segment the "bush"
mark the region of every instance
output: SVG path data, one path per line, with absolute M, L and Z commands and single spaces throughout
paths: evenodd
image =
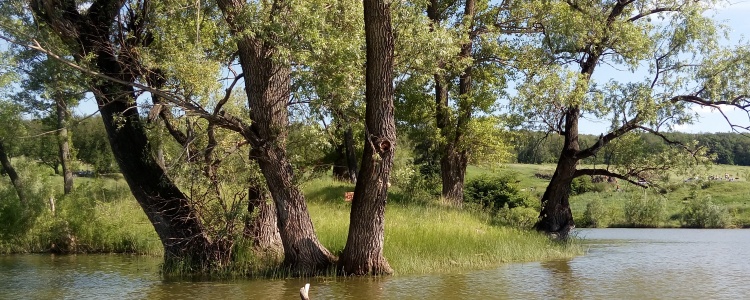
M 731 216 L 726 208 L 715 204 L 711 200 L 711 196 L 709 195 L 701 197 L 691 193 L 690 199 L 685 204 L 682 210 L 681 218 L 684 226 L 694 228 L 722 228 L 726 227 L 730 224 Z
M 507 204 L 499 209 L 494 220 L 496 224 L 524 229 L 531 229 L 538 220 L 539 214 L 538 210 L 528 207 L 521 207 L 509 208 Z
M 512 209 L 524 205 L 525 200 L 517 186 L 513 183 L 514 181 L 511 175 L 507 175 L 491 176 L 483 175 L 467 182 L 464 189 L 464 202 L 472 204 L 477 204 L 483 207 L 498 210 L 506 206 Z
M 571 184 L 571 195 L 579 195 L 593 190 L 594 188 L 594 184 L 589 176 L 581 176 L 574 179 Z
M 583 225 L 586 226 L 601 228 L 606 227 L 612 222 L 613 217 L 611 211 L 605 207 L 602 200 L 597 198 L 588 203 L 585 210 L 583 218 Z
M 666 201 L 661 197 L 648 197 L 644 195 L 643 197 L 635 196 L 626 201 L 624 207 L 624 211 L 626 222 L 629 225 L 635 227 L 657 227 L 666 219 Z

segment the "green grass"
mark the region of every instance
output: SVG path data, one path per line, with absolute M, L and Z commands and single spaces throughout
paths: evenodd
M 61 191 L 62 181 L 61 177 L 33 170 L 39 172 L 36 181 L 28 181 L 26 189 L 32 192 L 30 198 L 30 209 L 24 209 L 18 205 L 12 205 L 18 201 L 10 185 L 4 181 L 0 181 L 0 198 L 3 198 L 0 207 L 0 222 L 4 223 L 0 235 L 0 253 L 70 252 L 81 253 L 128 253 L 158 255 L 163 252 L 161 244 L 151 224 L 131 194 L 124 180 L 108 178 L 76 178 L 74 192 L 64 197 Z M 24 215 L 24 221 L 11 221 L 10 217 Z M 50 198 L 54 200 L 55 210 L 53 213 Z
M 531 231 L 489 225 L 489 217 L 481 212 L 452 209 L 439 205 L 436 198 L 434 204 L 389 203 L 386 209 L 385 255 L 396 274 L 412 274 L 443 273 L 494 267 L 507 262 L 539 261 L 568 258 L 582 254 L 582 248 L 576 243 L 564 244 L 552 241 L 544 235 Z M 321 179 L 308 183 L 305 187 L 310 213 L 320 240 L 332 252 L 341 252 L 345 244 L 348 230 L 350 205 L 342 200 L 344 192 L 353 190 L 353 186 L 326 179 Z M 398 198 L 401 196 L 392 194 L 390 198 Z
M 733 181 L 697 181 L 685 182 L 688 176 L 678 175 L 671 173 L 669 181 L 659 187 L 653 187 L 646 190 L 622 181 L 619 184 L 621 190 L 617 192 L 615 184 L 602 183 L 598 184 L 601 192 L 589 192 L 578 195 L 571 196 L 570 200 L 574 218 L 580 228 L 587 204 L 596 199 L 601 200 L 603 207 L 612 213 L 611 227 L 621 227 L 628 226 L 625 221 L 624 210 L 625 201 L 633 197 L 664 197 L 666 204 L 666 217 L 659 227 L 678 227 L 683 226 L 679 217 L 683 208 L 688 201 L 691 193 L 697 193 L 702 196 L 710 195 L 713 203 L 725 207 L 731 216 L 731 227 L 750 227 L 750 187 L 748 183 L 750 175 L 750 167 L 740 166 L 716 165 L 708 171 L 695 171 L 704 178 L 708 175 L 719 175 L 730 174 L 734 178 L 740 178 Z M 555 166 L 551 164 L 538 165 L 524 164 L 509 164 L 504 168 L 493 172 L 509 172 L 516 175 L 518 183 L 522 190 L 535 199 L 540 199 L 549 181 L 535 177 L 534 174 L 541 173 L 552 174 Z M 492 171 L 475 167 L 469 167 L 466 178 L 472 178 Z
M 397 274 L 443 273 L 495 267 L 506 262 L 537 261 L 569 258 L 583 253 L 582 248 L 576 242 L 564 244 L 551 241 L 545 236 L 535 232 L 491 225 L 489 214 L 479 211 L 453 209 L 440 205 L 438 199 L 414 201 L 412 197 L 393 188 L 386 212 L 385 255 Z M 55 189 L 38 192 L 35 196 L 40 208 L 29 227 L 12 236 L 0 236 L 0 253 L 46 252 L 54 242 L 61 250 L 75 244 L 74 251 L 90 253 L 101 252 L 123 252 L 156 255 L 162 254 L 161 245 L 152 226 L 130 193 L 126 183 L 120 178 L 77 178 L 74 193 L 64 197 Z M 316 179 L 304 184 L 303 189 L 307 197 L 309 209 L 320 241 L 335 254 L 342 251 L 347 238 L 350 204 L 343 201 L 344 192 L 353 190 L 353 186 L 328 179 Z M 282 270 L 277 274 L 259 268 L 258 258 L 238 255 L 238 265 L 231 269 L 241 274 L 255 273 L 265 276 L 284 276 Z M 44 193 L 56 197 L 56 213 L 51 212 Z M 10 186 L 0 180 L 0 189 L 12 198 Z M 57 185 L 60 177 L 47 174 L 49 181 Z M 9 208 L 0 215 L 9 215 L 14 212 Z M 7 203 L 13 203 L 12 199 L 2 199 Z

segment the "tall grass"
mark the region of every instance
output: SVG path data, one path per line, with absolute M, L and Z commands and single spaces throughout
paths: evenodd
M 17 200 L 12 198 L 12 187 L 6 184 L 0 185 L 0 197 L 4 198 L 0 207 L 0 221 L 4 225 L 0 231 L 0 253 L 58 252 L 65 253 L 87 253 L 96 252 L 113 253 L 162 254 L 162 246 L 151 224 L 132 196 L 124 180 L 102 179 L 77 179 L 74 193 L 63 196 L 56 181 L 59 177 L 44 174 L 42 171 L 31 168 L 21 168 L 28 177 L 34 172 L 44 175 L 44 179 L 25 181 L 25 188 L 31 191 L 29 207 L 22 207 Z M 13 221 L 13 217 L 20 220 Z
M 439 205 L 436 198 L 433 204 L 389 203 L 386 209 L 385 239 L 384 254 L 397 274 L 417 274 L 453 272 L 463 270 L 489 268 L 508 262 L 535 261 L 568 258 L 582 254 L 582 248 L 576 243 L 557 243 L 542 234 L 532 231 L 491 225 L 492 221 L 490 214 L 477 211 L 453 209 Z M 311 183 L 306 188 L 310 212 L 318 237 L 325 246 L 336 254 L 342 251 L 345 245 L 348 230 L 350 205 L 343 201 L 343 191 L 353 190 L 353 186 L 322 179 Z M 399 194 L 390 196 L 399 199 Z M 319 191 L 330 191 L 323 194 Z
M 506 262 L 521 261 L 533 261 L 566 258 L 578 255 L 583 251 L 577 244 L 559 244 L 536 232 L 493 225 L 495 216 L 480 210 L 448 208 L 440 205 L 438 197 L 428 198 L 432 194 L 428 192 L 416 196 L 408 194 L 411 190 L 394 188 L 386 210 L 385 255 L 398 274 L 415 274 L 449 272 L 493 267 Z M 73 194 L 62 196 L 58 188 L 43 189 L 39 186 L 33 200 L 40 209 L 28 223 L 13 225 L 0 231 L 0 253 L 37 252 L 57 251 L 66 253 L 121 252 L 158 255 L 164 252 L 151 224 L 129 191 L 125 182 L 118 178 L 77 179 Z M 350 203 L 344 202 L 344 192 L 353 190 L 353 186 L 328 179 L 315 179 L 304 184 L 303 188 L 308 200 L 308 206 L 320 241 L 335 254 L 340 254 L 346 243 L 349 221 Z M 263 257 L 251 252 L 249 242 L 239 239 L 235 245 L 233 253 L 234 264 L 221 270 L 219 276 L 245 275 L 269 277 L 283 277 L 287 274 L 278 267 L 278 257 Z M 5 222 L 22 208 L 17 205 L 0 206 L 0 220 Z M 9 185 L 2 183 L 0 187 L 0 197 L 11 197 L 13 193 Z M 57 186 L 58 177 L 48 175 L 44 186 Z M 53 197 L 56 207 L 53 213 L 48 199 Z M 18 203 L 13 201 L 1 201 L 5 204 Z

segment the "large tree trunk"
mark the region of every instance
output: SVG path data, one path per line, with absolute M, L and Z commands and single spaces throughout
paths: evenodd
M 286 139 L 288 127 L 288 117 L 287 104 L 290 98 L 291 68 L 274 45 L 279 40 L 275 33 L 258 34 L 262 39 L 249 34 L 244 24 L 247 20 L 238 19 L 246 7 L 244 2 L 231 0 L 218 0 L 219 5 L 237 40 L 239 60 L 246 79 L 245 87 L 251 119 L 253 123 L 251 129 L 258 140 L 251 140 L 252 154 L 258 163 L 266 181 L 276 206 L 278 227 L 284 248 L 284 266 L 295 275 L 310 275 L 320 273 L 333 264 L 335 258 L 318 240 L 308 212 L 304 196 L 294 182 L 293 170 L 286 153 Z M 273 3 L 271 19 L 282 15 L 281 11 L 288 9 L 288 4 L 280 0 Z
M 60 95 L 56 95 L 55 98 L 57 122 L 57 128 L 58 132 L 57 137 L 60 160 L 60 164 L 62 167 L 64 182 L 64 194 L 68 194 L 72 191 L 73 185 L 73 173 L 71 167 L 71 158 L 68 133 L 67 128 L 68 116 L 69 114 L 67 104 L 64 99 L 61 98 Z
M 385 208 L 388 193 L 388 183 L 396 146 L 396 137 L 393 104 L 393 59 L 394 43 L 389 2 L 382 0 L 364 0 L 365 29 L 367 50 L 366 85 L 365 147 L 351 210 L 349 231 L 346 245 L 339 261 L 343 273 L 357 275 L 375 274 L 392 274 L 392 270 L 383 254 L 384 238 Z
M 159 165 L 153 156 L 147 136 L 135 102 L 135 92 L 133 87 L 99 79 L 92 79 L 90 84 L 100 110 L 111 148 L 122 173 L 134 196 L 153 225 L 164 247 L 165 253 L 165 267 L 178 266 L 190 268 L 194 271 L 222 264 L 228 259 L 229 246 L 212 243 L 206 235 L 201 223 L 189 201 Z M 95 0 L 86 13 L 80 13 L 73 3 L 48 0 L 32 1 L 31 6 L 37 16 L 48 24 L 72 49 L 76 49 L 73 54 L 77 61 L 81 62 L 92 53 L 94 58 L 92 63 L 99 72 L 125 82 L 134 82 L 136 78 L 132 72 L 137 66 L 124 65 L 114 51 L 121 48 L 112 43 L 121 39 L 113 37 L 113 25 L 125 2 L 121 0 Z
M 580 148 L 578 141 L 578 122 L 580 111 L 577 107 L 567 109 L 565 116 L 564 146 L 561 152 L 555 172 L 541 200 L 542 208 L 539 216 L 539 220 L 535 226 L 537 230 L 549 233 L 559 238 L 567 238 L 569 233 L 575 226 L 569 202 L 569 198 L 572 180 L 575 178 L 576 167 L 579 160 L 576 156 L 579 152 Z
M 185 263 L 191 266 L 207 267 L 209 263 L 226 263 L 229 258 L 223 249 L 214 249 L 187 198 L 170 179 L 154 157 L 134 102 L 127 103 L 132 92 L 131 88 L 105 82 L 96 86 L 97 100 L 113 153 L 124 177 L 136 199 L 153 225 L 164 247 L 166 265 L 173 263 Z
M 28 205 L 27 199 L 23 190 L 23 186 L 20 178 L 14 167 L 13 167 L 7 154 L 7 150 L 1 141 L 0 143 L 0 164 L 2 167 L 4 172 L 8 175 L 15 190 L 19 199 L 20 203 L 24 206 Z

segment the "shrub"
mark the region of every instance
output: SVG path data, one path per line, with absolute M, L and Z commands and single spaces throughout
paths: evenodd
M 507 205 L 510 208 L 512 208 L 524 205 L 524 197 L 522 196 L 511 175 L 504 175 L 490 176 L 484 175 L 468 181 L 464 189 L 464 199 L 466 203 L 471 203 L 480 205 L 485 208 L 496 209 L 500 209 Z
M 648 197 L 644 195 L 643 197 L 635 196 L 626 201 L 624 207 L 624 211 L 626 223 L 634 227 L 657 227 L 666 219 L 666 201 L 661 197 Z
M 611 223 L 612 219 L 612 212 L 604 206 L 603 202 L 600 198 L 596 198 L 588 203 L 586 207 L 583 218 L 583 225 L 586 226 L 601 228 L 606 227 Z
M 494 220 L 498 225 L 502 225 L 524 229 L 531 229 L 538 220 L 539 214 L 538 210 L 528 207 L 518 206 L 520 207 L 510 208 L 507 204 L 498 210 Z
M 589 176 L 581 176 L 574 179 L 571 184 L 571 195 L 579 195 L 593 190 L 594 188 L 594 184 Z
M 711 200 L 711 196 L 709 195 L 701 197 L 693 193 L 685 204 L 682 210 L 681 218 L 684 226 L 695 228 L 724 228 L 730 224 L 731 216 L 726 208 L 715 204 Z

